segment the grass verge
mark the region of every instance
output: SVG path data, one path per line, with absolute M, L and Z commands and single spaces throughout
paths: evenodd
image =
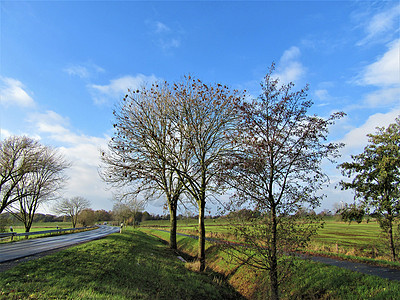
M 176 254 L 170 250 L 157 238 L 136 230 L 128 230 L 121 234 L 113 234 L 103 239 L 73 247 L 43 258 L 27 262 L 0 274 L 0 299 L 240 299 L 240 295 L 222 280 L 218 274 L 211 272 L 201 274 L 189 271 L 181 261 L 177 259 Z

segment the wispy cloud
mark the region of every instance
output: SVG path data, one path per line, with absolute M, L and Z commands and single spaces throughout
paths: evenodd
M 390 39 L 399 32 L 400 6 L 397 2 L 395 5 L 388 8 L 374 15 L 367 20 L 364 25 L 364 29 L 366 36 L 356 44 L 359 46 L 362 46 L 368 43 L 373 42 L 387 42 L 388 37 Z
M 10 106 L 14 105 L 22 107 L 32 107 L 35 103 L 32 97 L 28 93 L 23 83 L 16 79 L 5 77 L 0 77 L 0 103 L 6 106 Z
M 72 76 L 77 76 L 83 79 L 87 79 L 98 73 L 103 73 L 104 69 L 92 63 L 87 63 L 83 64 L 72 64 L 63 69 L 63 71 Z
M 299 59 L 301 55 L 300 48 L 293 46 L 285 51 L 280 59 L 277 69 L 276 77 L 279 77 L 282 83 L 294 82 L 300 79 L 305 73 L 306 69 L 302 64 Z
M 110 83 L 106 85 L 100 85 L 92 84 L 88 86 L 93 96 L 94 102 L 97 104 L 103 104 L 107 102 L 111 99 L 118 99 L 127 93 L 129 89 L 133 90 L 141 87 L 144 85 L 150 84 L 159 80 L 156 76 L 152 75 L 148 76 L 141 74 L 137 74 L 139 75 L 133 76 L 128 75 L 116 79 L 110 80 Z
M 174 30 L 165 24 L 159 21 L 146 21 L 153 43 L 164 51 L 167 52 L 173 49 L 181 47 L 181 37 L 182 33 L 181 30 Z

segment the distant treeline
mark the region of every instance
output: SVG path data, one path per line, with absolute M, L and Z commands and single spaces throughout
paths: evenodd
M 118 217 L 113 214 L 113 211 L 86 209 L 80 214 L 84 215 L 89 213 L 93 216 L 92 220 L 95 222 L 114 221 L 118 221 Z M 57 216 L 52 214 L 48 214 L 36 213 L 34 217 L 34 223 L 49 222 L 70 222 L 71 218 L 68 216 Z M 166 215 L 152 214 L 146 211 L 142 212 L 136 212 L 132 217 L 135 221 L 139 222 L 149 220 L 170 220 L 170 214 Z M 6 225 L 11 225 L 21 223 L 11 214 L 7 212 L 0 214 L 0 223 Z M 180 215 L 177 216 L 177 219 L 183 219 L 192 218 L 196 219 L 198 216 L 194 215 L 188 216 Z

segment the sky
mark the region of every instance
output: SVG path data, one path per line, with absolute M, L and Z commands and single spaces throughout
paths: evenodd
M 367 133 L 376 133 L 376 127 L 386 127 L 400 115 L 400 1 L 14 1 L 0 0 L 0 140 L 13 135 L 27 135 L 59 150 L 73 163 L 68 172 L 69 179 L 62 193 L 64 197 L 82 196 L 91 201 L 93 209 L 113 209 L 112 192 L 101 180 L 98 174 L 100 149 L 106 149 L 108 140 L 114 135 L 112 111 L 128 90 L 159 80 L 180 81 L 184 75 L 191 74 L 208 83 L 218 82 L 240 90 L 245 89 L 255 98 L 261 93 L 260 84 L 272 62 L 276 63 L 276 75 L 284 82 L 293 81 L 297 90 L 310 84 L 309 97 L 314 103 L 310 111 L 324 118 L 337 111 L 344 111 L 347 115 L 330 129 L 329 141 L 346 143 L 338 163 L 350 160 L 350 155 L 360 154 L 367 143 Z M 324 162 L 323 167 L 331 181 L 322 192 L 327 195 L 320 209 L 332 209 L 336 203 L 353 201 L 352 193 L 335 188 L 342 178 L 335 165 Z M 163 199 L 147 204 L 146 211 L 162 215 Z M 51 208 L 43 208 L 47 213 L 51 213 Z M 209 209 L 215 209 L 210 202 Z

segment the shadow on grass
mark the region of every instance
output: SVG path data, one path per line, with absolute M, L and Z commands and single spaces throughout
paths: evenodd
M 29 299 L 46 299 L 51 298 L 74 299 L 218 299 L 242 299 L 238 293 L 213 273 L 201 274 L 187 270 L 182 262 L 177 259 L 174 251 L 169 249 L 156 238 L 139 231 L 134 231 L 121 234 L 113 234 L 104 239 L 70 248 L 47 257 L 20 265 L 0 275 L 0 299 L 13 299 L 18 298 Z

